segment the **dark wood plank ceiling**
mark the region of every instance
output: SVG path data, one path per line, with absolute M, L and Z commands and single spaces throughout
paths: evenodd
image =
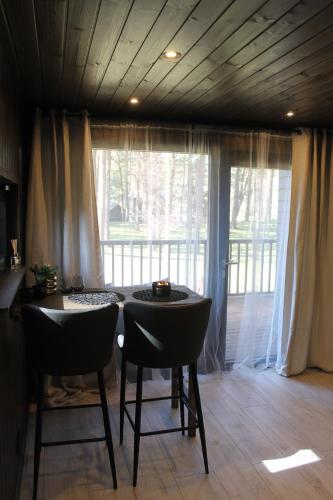
M 5 32 L 1 34 L 0 43 L 8 46 L 19 75 L 23 100 L 33 106 L 79 109 L 87 108 L 95 115 L 159 118 L 235 124 L 277 126 L 300 125 L 333 125 L 333 102 L 331 89 L 333 80 L 333 1 L 324 0 L 73 0 L 0 0 L 0 24 Z M 177 63 L 162 61 L 159 57 L 166 48 L 181 51 L 182 57 Z M 130 96 L 137 96 L 141 103 L 134 106 L 128 103 Z M 284 115 L 291 108 L 297 115 L 291 120 L 287 120 Z

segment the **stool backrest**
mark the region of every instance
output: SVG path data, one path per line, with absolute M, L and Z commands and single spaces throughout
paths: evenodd
M 124 348 L 127 359 L 136 365 L 153 368 L 166 368 L 189 365 L 197 360 L 202 349 L 209 317 L 212 299 L 204 299 L 199 302 L 191 304 L 175 305 L 151 305 L 136 303 L 126 303 L 124 307 L 124 317 L 125 331 Z
M 107 306 L 90 310 L 72 310 L 68 311 L 40 308 L 36 306 L 29 305 L 22 308 L 22 315 L 29 360 L 33 369 L 39 373 L 50 375 L 79 375 L 98 371 L 104 368 L 110 360 L 113 349 L 113 344 L 119 308 L 115 303 Z

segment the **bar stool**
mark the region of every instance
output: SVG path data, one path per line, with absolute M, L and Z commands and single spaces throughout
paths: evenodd
M 106 441 L 112 474 L 114 488 L 117 489 L 117 481 L 112 439 L 104 380 L 103 369 L 109 362 L 112 355 L 114 338 L 119 308 L 115 303 L 107 306 L 87 311 L 67 311 L 46 309 L 31 305 L 22 307 L 22 316 L 29 362 L 32 368 L 37 373 L 37 403 L 34 460 L 34 472 L 33 499 L 36 500 L 37 496 L 40 455 L 41 447 Z M 46 442 L 42 442 L 42 416 L 44 411 L 76 409 L 89 407 L 101 407 L 104 422 L 105 436 L 93 438 Z M 98 381 L 101 403 L 97 404 L 75 405 L 44 408 L 44 389 L 45 375 L 60 376 L 85 375 L 96 371 Z
M 197 360 L 202 349 L 209 317 L 212 299 L 205 299 L 197 303 L 178 305 L 156 305 L 136 303 L 126 303 L 124 307 L 124 317 L 125 335 L 118 338 L 118 344 L 122 352 L 120 411 L 120 443 L 123 443 L 124 417 L 125 413 L 134 431 L 133 487 L 137 484 L 140 438 L 144 436 L 173 432 L 183 432 L 190 429 L 199 428 L 205 471 L 209 473 L 204 425 L 197 375 Z M 181 426 L 176 428 L 172 428 L 147 432 L 141 432 L 141 412 L 142 402 L 162 400 L 179 399 L 180 404 Z M 146 399 L 142 399 L 143 367 L 148 368 L 178 368 L 179 384 L 178 395 Z M 136 400 L 125 401 L 126 381 L 126 368 L 127 360 L 137 366 Z M 184 392 L 183 381 L 183 366 L 189 366 L 189 374 L 192 380 L 197 413 L 196 417 Z M 195 425 L 186 427 L 184 420 L 184 405 L 188 408 L 195 420 Z M 127 409 L 127 404 L 135 404 L 135 422 Z

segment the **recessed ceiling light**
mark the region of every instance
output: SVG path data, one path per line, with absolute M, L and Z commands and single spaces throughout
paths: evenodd
M 130 103 L 133 104 L 137 104 L 139 103 L 139 99 L 136 97 L 131 97 L 129 100 Z
M 289 110 L 286 114 L 286 117 L 290 118 L 295 116 L 295 112 L 290 110 L 290 112 Z
M 167 61 L 172 61 L 170 62 L 178 61 L 181 57 L 182 56 L 180 52 L 172 50 L 166 50 L 165 53 L 164 51 L 160 57 L 160 59 Z

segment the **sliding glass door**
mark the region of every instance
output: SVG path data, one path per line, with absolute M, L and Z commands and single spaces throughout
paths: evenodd
M 159 151 L 95 148 L 93 152 L 96 194 L 105 282 L 116 286 L 139 285 L 165 278 L 176 284 L 185 285 L 201 294 L 210 295 L 213 300 L 211 320 L 201 361 L 202 372 L 245 363 L 252 366 L 268 365 L 276 356 L 283 295 L 285 253 L 287 244 L 290 187 L 289 146 L 274 142 L 268 134 L 263 133 L 258 135 L 244 134 L 235 139 L 231 134 L 222 140 L 219 136 L 206 154 L 199 154 L 170 151 Z

